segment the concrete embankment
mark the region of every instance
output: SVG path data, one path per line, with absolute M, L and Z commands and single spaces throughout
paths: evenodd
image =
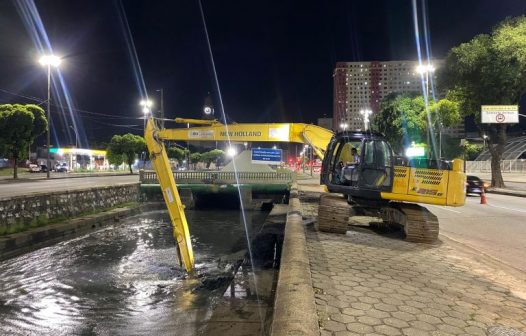
M 297 184 L 293 183 L 290 193 L 289 210 L 286 223 L 280 270 L 276 293 L 272 330 L 272 335 L 319 335 L 319 329 L 308 254 L 299 198 Z
M 139 183 L 129 183 L 120 185 L 105 186 L 45 193 L 41 192 L 22 196 L 6 197 L 0 199 L 0 259 L 4 259 L 64 240 L 101 227 L 106 224 L 114 222 L 139 211 Z
M 132 203 L 95 214 L 65 220 L 62 222 L 32 229 L 22 232 L 6 235 L 0 238 L 0 260 L 5 259 L 47 246 L 51 245 L 100 228 L 106 225 L 113 224 L 128 216 L 140 212 L 140 207 L 139 203 Z
M 0 199 L 0 234 L 18 232 L 30 227 L 41 226 L 54 221 L 76 217 L 80 215 L 100 210 L 114 207 L 120 204 L 131 202 L 135 202 L 139 200 L 139 183 L 128 183 L 117 185 L 68 190 L 64 190 L 53 192 L 43 192 L 11 197 L 4 197 Z

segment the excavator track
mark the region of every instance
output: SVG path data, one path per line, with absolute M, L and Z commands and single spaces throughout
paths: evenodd
M 397 225 L 403 227 L 407 241 L 422 243 L 433 243 L 438 239 L 439 229 L 439 222 L 437 217 L 426 208 L 416 204 L 406 203 L 392 203 L 387 207 L 381 209 L 381 216 L 384 221 L 385 222 L 391 225 Z
M 321 194 L 318 212 L 318 219 L 315 226 L 317 230 L 324 232 L 340 233 L 343 234 L 348 230 L 349 224 L 349 218 L 355 215 L 359 212 L 364 212 L 372 216 L 380 216 L 383 220 L 385 224 L 398 226 L 403 228 L 407 241 L 421 243 L 432 243 L 437 240 L 439 232 L 439 223 L 437 217 L 424 207 L 416 204 L 393 202 L 386 206 L 377 209 L 367 208 L 363 208 L 357 205 L 352 206 L 348 204 L 346 198 L 336 194 Z
M 319 231 L 345 234 L 348 229 L 349 218 L 354 214 L 353 208 L 347 203 L 347 199 L 341 195 L 333 194 L 322 194 L 320 197 L 320 201 L 318 211 L 318 219 L 314 227 Z

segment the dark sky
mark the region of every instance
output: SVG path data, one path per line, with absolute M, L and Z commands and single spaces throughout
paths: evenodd
M 239 1 L 203 0 L 203 4 L 225 109 L 230 120 L 241 122 L 313 122 L 319 117 L 332 114 L 332 73 L 336 61 L 416 59 L 411 0 L 334 1 L 312 0 L 248 0 Z M 132 131 L 138 134 L 143 127 L 138 103 L 140 96 L 116 2 L 112 0 L 73 1 L 69 0 L 34 0 L 55 52 L 65 58 L 61 70 L 76 108 L 87 112 L 74 112 L 82 117 L 85 134 L 89 140 L 109 140 L 112 134 Z M 142 70 L 144 80 L 151 99 L 159 101 L 157 89 L 165 89 L 165 109 L 168 117 L 199 117 L 207 92 L 212 91 L 217 99 L 211 64 L 197 1 L 122 0 Z M 434 58 L 443 58 L 449 48 L 480 33 L 486 33 L 498 22 L 508 16 L 518 16 L 526 13 L 526 0 L 428 0 L 428 17 Z M 46 97 L 46 72 L 36 62 L 38 53 L 25 27 L 14 1 L 0 0 L 0 89 L 26 96 Z M 66 129 L 69 122 L 55 122 L 62 144 L 69 141 Z M 25 99 L 0 91 L 0 102 L 30 102 Z M 88 112 L 119 116 L 123 119 L 113 119 Z M 138 125 L 131 129 L 114 125 Z

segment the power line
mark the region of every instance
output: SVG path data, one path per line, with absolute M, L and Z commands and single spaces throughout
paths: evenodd
M 80 113 L 95 115 L 108 118 L 115 119 L 131 119 L 135 120 L 144 119 L 141 117 L 130 117 L 124 116 L 112 115 L 96 112 L 89 111 L 76 108 L 71 108 L 61 105 L 51 104 L 51 106 L 62 109 L 66 109 Z M 37 97 L 27 96 L 15 93 L 8 90 L 2 89 L 0 87 L 0 91 L 5 93 L 19 97 L 38 102 L 41 104 L 45 103 L 48 100 L 44 100 Z M 58 113 L 60 111 L 50 111 L 54 113 Z

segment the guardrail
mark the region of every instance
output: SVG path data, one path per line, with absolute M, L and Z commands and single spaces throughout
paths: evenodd
M 508 172 L 513 173 L 521 173 L 526 172 L 526 160 L 522 160 L 501 160 L 501 171 L 504 173 Z M 490 160 L 486 161 L 466 161 L 466 171 L 469 173 L 491 173 L 491 161 Z
M 178 171 L 173 173 L 174 177 L 177 183 L 202 184 L 233 184 L 238 183 L 243 184 L 247 183 L 254 184 L 264 184 L 287 183 L 292 182 L 293 178 L 293 173 L 289 172 L 237 172 L 237 174 L 234 172 L 208 171 Z M 158 183 L 157 176 L 155 171 L 140 171 L 140 182 L 143 184 L 154 184 Z

